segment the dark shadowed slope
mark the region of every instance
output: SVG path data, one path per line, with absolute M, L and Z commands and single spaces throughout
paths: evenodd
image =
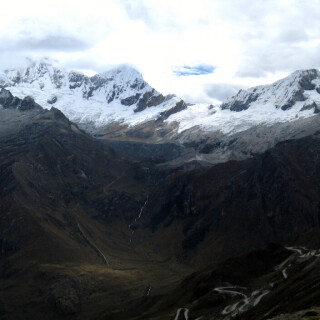
M 2 125 L 0 140 L 0 273 L 1 278 L 0 301 L 1 319 L 54 319 L 66 316 L 73 318 L 80 314 L 83 319 L 122 300 L 144 295 L 148 287 L 158 282 L 152 273 L 156 271 L 165 281 L 158 285 L 159 290 L 181 276 L 182 268 L 171 262 L 163 262 L 163 258 L 147 244 L 142 247 L 138 244 L 133 248 L 131 243 L 132 231 L 128 226 L 139 214 L 147 196 L 148 185 L 153 182 L 149 177 L 148 163 L 142 165 L 138 162 L 118 156 L 114 151 L 81 131 L 58 110 L 45 111 L 38 107 L 22 110 L 4 105 L 5 109 L 0 109 Z
M 320 138 L 318 134 L 301 139 L 283 142 L 263 154 L 248 160 L 239 162 L 233 161 L 217 165 L 208 169 L 201 169 L 186 173 L 182 171 L 168 177 L 166 181 L 155 189 L 149 198 L 144 223 L 141 227 L 141 235 L 148 229 L 152 229 L 155 236 L 162 240 L 163 246 L 168 248 L 178 255 L 181 260 L 196 265 L 201 266 L 213 261 L 220 261 L 226 257 L 244 252 L 252 248 L 258 248 L 269 242 L 285 242 L 290 241 L 299 234 L 319 225 L 320 192 L 319 188 L 320 170 Z
M 320 138 L 318 134 L 281 143 L 263 154 L 240 162 L 232 161 L 209 168 L 199 168 L 197 161 L 188 164 L 188 172 L 185 165 L 174 169 L 159 165 L 163 156 L 152 158 L 137 156 L 132 152 L 131 157 L 119 155 L 111 148 L 83 132 L 57 109 L 44 110 L 31 99 L 22 100 L 14 98 L 5 91 L 1 91 L 0 126 L 0 270 L 0 319 L 91 319 L 102 313 L 106 319 L 124 319 L 121 309 L 125 309 L 126 319 L 138 319 L 142 313 L 160 312 L 149 304 L 157 303 L 157 297 L 170 292 L 182 278 L 193 271 L 202 270 L 209 265 L 213 268 L 226 259 L 273 242 L 288 242 L 301 233 L 319 225 Z M 165 314 L 172 316 L 189 302 L 180 292 L 170 306 L 165 302 Z M 260 294 L 244 306 L 251 306 L 264 292 L 259 286 Z M 280 258 L 289 253 L 279 248 Z M 178 150 L 170 147 L 169 158 Z M 194 296 L 195 284 L 188 292 Z M 181 309 L 180 318 L 187 311 Z M 279 258 L 269 258 L 277 263 Z M 199 169 L 189 170 L 192 165 Z

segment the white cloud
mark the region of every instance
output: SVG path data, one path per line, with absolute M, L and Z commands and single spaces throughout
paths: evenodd
M 94 0 L 89 2 L 70 0 L 25 1 L 19 0 L 13 0 L 2 3 L 0 15 L 0 68 L 10 67 L 21 63 L 23 57 L 28 56 L 38 57 L 47 56 L 57 59 L 68 68 L 83 69 L 99 72 L 115 64 L 128 63 L 139 69 L 150 84 L 163 93 L 175 93 L 193 102 L 198 98 L 202 102 L 215 102 L 221 99 L 235 88 L 250 86 L 270 82 L 297 69 L 315 67 L 320 68 L 320 8 L 318 0 L 258 0 L 254 1 L 244 0 Z M 216 67 L 214 74 L 184 77 L 177 77 L 173 71 L 180 66 L 212 65 Z M 217 94 L 207 88 L 219 89 Z M 226 84 L 226 91 L 218 83 Z

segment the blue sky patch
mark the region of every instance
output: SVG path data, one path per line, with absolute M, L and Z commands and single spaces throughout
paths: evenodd
M 184 76 L 199 75 L 203 75 L 210 74 L 214 73 L 215 67 L 216 66 L 210 65 L 204 65 L 200 64 L 202 65 L 190 66 L 185 65 L 181 67 L 177 67 L 174 69 L 174 73 L 178 76 Z

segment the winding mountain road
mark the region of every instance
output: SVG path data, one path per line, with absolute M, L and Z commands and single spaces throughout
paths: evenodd
M 179 308 L 177 311 L 176 315 L 174 319 L 175 320 L 180 320 L 179 318 L 181 311 L 185 310 L 184 311 L 184 314 L 183 315 L 185 319 L 183 320 L 189 320 L 188 313 L 189 315 L 189 309 L 187 308 Z
M 275 270 L 281 270 L 282 275 L 285 280 L 288 278 L 288 270 L 293 264 L 297 263 L 297 259 L 307 259 L 307 260 L 313 257 L 320 257 L 320 250 L 309 249 L 304 247 L 286 247 L 284 248 L 294 253 L 288 257 L 288 258 L 275 268 Z
M 250 296 L 248 296 L 244 293 L 238 290 L 245 290 L 247 289 L 242 287 L 238 287 L 234 286 L 236 287 L 219 287 L 212 290 L 215 291 L 219 293 L 220 294 L 225 294 L 233 296 L 237 296 L 237 295 L 242 297 L 242 299 L 231 305 L 226 306 L 223 310 L 221 314 L 226 316 L 227 315 L 235 316 L 235 315 L 246 311 L 252 307 L 256 306 L 261 300 L 261 299 L 271 291 L 267 290 L 256 290 L 252 292 Z
M 230 319 L 241 313 L 243 313 L 258 305 L 263 298 L 271 291 L 275 283 L 271 283 L 266 286 L 251 292 L 251 294 L 247 294 L 248 288 L 236 286 L 218 287 L 211 290 L 218 293 L 218 294 L 230 296 L 234 298 L 238 296 L 240 300 L 230 305 L 228 305 L 221 311 L 222 319 Z M 275 271 L 281 272 L 281 278 L 278 282 L 286 280 L 289 276 L 291 267 L 303 259 L 302 261 L 308 260 L 314 257 L 316 258 L 320 257 L 320 249 L 316 250 L 303 247 L 286 247 L 286 249 L 293 252 L 289 257 L 285 259 L 282 263 L 275 267 Z M 174 320 L 189 320 L 189 308 L 181 308 L 177 310 Z M 202 319 L 202 317 L 198 317 L 196 320 Z

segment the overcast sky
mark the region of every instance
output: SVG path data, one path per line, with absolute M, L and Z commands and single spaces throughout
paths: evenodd
M 11 0 L 1 2 L 0 21 L 0 69 L 15 67 L 22 64 L 25 57 L 38 58 L 46 56 L 57 60 L 66 68 L 81 70 L 89 74 L 104 71 L 114 65 L 128 63 L 138 69 L 149 83 L 162 93 L 175 93 L 191 102 L 218 102 L 237 92 L 240 88 L 272 82 L 298 69 L 313 68 L 320 68 L 320 0 L 143 0 L 40 0 Z

